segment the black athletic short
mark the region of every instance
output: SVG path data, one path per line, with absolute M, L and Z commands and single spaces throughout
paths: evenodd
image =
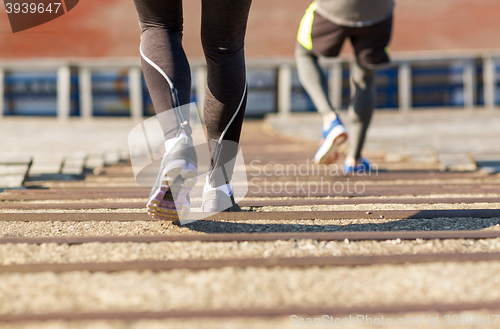
M 319 56 L 331 57 L 335 57 L 339 55 L 341 48 L 346 38 L 350 39 L 352 44 L 358 61 L 362 66 L 369 67 L 373 65 L 386 63 L 390 60 L 386 50 L 391 38 L 393 19 L 392 15 L 388 18 L 371 26 L 361 27 L 340 26 L 325 18 L 315 11 L 315 9 L 312 5 L 306 12 L 299 29 L 298 38 L 298 42 L 307 49 Z

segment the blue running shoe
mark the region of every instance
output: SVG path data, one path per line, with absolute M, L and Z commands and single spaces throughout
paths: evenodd
M 322 138 L 321 143 L 314 157 L 314 162 L 317 164 L 329 164 L 334 163 L 338 155 L 337 150 L 340 145 L 346 141 L 348 136 L 346 129 L 338 117 L 331 123 L 331 125 L 327 130 L 323 129 L 322 132 Z
M 347 165 L 344 161 L 343 172 L 344 174 L 348 174 L 358 172 L 370 172 L 371 170 L 371 165 L 369 161 L 365 158 L 362 158 L 360 164 L 353 166 Z

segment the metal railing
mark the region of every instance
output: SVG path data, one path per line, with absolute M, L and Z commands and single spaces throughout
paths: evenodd
M 71 72 L 77 69 L 80 114 L 80 118 L 89 118 L 93 116 L 92 101 L 92 72 L 113 68 L 128 70 L 128 91 L 130 102 L 130 116 L 134 119 L 140 120 L 143 116 L 143 85 L 140 59 L 136 58 L 127 58 L 111 59 L 61 59 L 27 60 L 6 60 L 0 61 L 0 119 L 3 115 L 5 107 L 5 82 L 6 72 L 13 71 L 57 71 L 57 117 L 63 120 L 68 119 L 70 115 L 71 99 Z M 476 94 L 477 82 L 476 69 L 478 64 L 483 66 L 482 79 L 484 90 L 484 108 L 494 108 L 496 104 L 496 86 L 497 82 L 496 63 L 500 61 L 500 53 L 479 52 L 443 53 L 410 53 L 406 54 L 402 53 L 395 55 L 390 66 L 398 69 L 398 106 L 401 111 L 408 111 L 412 109 L 413 101 L 412 70 L 416 67 L 428 65 L 459 64 L 463 66 L 462 82 L 463 83 L 464 107 L 470 109 L 476 107 Z M 250 59 L 247 63 L 248 69 L 271 70 L 277 70 L 277 102 L 276 106 L 279 113 L 286 115 L 291 112 L 292 79 L 295 62 L 293 58 L 283 59 Z M 348 57 L 324 60 L 322 62 L 329 72 L 329 90 L 333 106 L 340 109 L 342 105 L 343 71 L 342 67 L 352 63 L 352 58 Z M 194 73 L 194 88 L 199 103 L 203 103 L 206 81 L 206 68 L 203 61 L 191 61 L 191 67 Z

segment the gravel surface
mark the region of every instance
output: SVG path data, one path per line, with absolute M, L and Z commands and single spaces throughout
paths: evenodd
M 137 202 L 147 202 L 148 198 L 98 198 L 94 199 L 61 199 L 39 200 L 6 201 L 0 200 L 0 204 L 14 204 L 18 203 L 23 204 L 69 203 L 114 203 Z M 409 195 L 391 196 L 390 199 L 400 199 L 402 204 L 404 204 L 405 199 L 434 198 L 434 199 L 445 198 L 500 198 L 500 194 L 490 193 L 484 193 L 480 194 L 440 194 L 418 195 Z M 326 197 L 312 197 L 308 198 L 300 197 L 245 197 L 244 200 L 254 200 L 258 201 L 273 200 L 301 200 L 305 199 L 316 200 L 351 200 L 355 198 L 341 196 L 328 196 Z M 381 203 L 388 198 L 385 196 L 358 196 L 354 199 L 362 201 L 364 199 L 380 199 Z M 12 194 L 7 190 L 0 193 L 0 196 L 8 196 Z M 192 197 L 191 201 L 201 201 L 203 198 Z
M 371 255 L 421 254 L 436 253 L 452 253 L 500 252 L 500 239 L 488 239 L 476 240 L 468 239 L 446 240 L 407 240 L 396 239 L 379 242 L 373 241 L 326 241 L 304 240 L 257 242 L 176 242 L 144 243 L 89 243 L 76 245 L 58 244 L 53 243 L 37 245 L 33 244 L 8 244 L 0 245 L 0 265 L 46 263 L 110 262 L 173 260 L 191 260 L 241 258 L 305 257 L 310 256 L 338 256 Z
M 379 203 L 379 204 L 330 205 L 302 206 L 271 206 L 255 208 L 252 209 L 269 212 L 286 211 L 339 211 L 362 210 L 369 210 L 373 211 L 378 210 L 427 210 L 450 209 L 500 209 L 500 203 L 444 203 L 422 204 L 406 204 L 402 203 L 396 204 Z
M 448 185 L 471 184 L 498 184 L 500 179 L 495 177 L 476 178 L 436 179 L 411 179 L 410 174 L 408 179 L 399 179 L 371 180 L 372 177 L 378 177 L 374 174 L 371 176 L 358 176 L 367 179 L 365 180 L 354 180 L 347 178 L 347 181 L 338 181 L 343 184 L 351 184 L 353 185 L 357 183 L 370 186 L 387 185 L 397 186 L 418 185 Z M 279 182 L 283 185 L 287 183 L 291 186 L 305 182 L 323 184 L 336 181 L 335 175 L 327 175 L 318 177 L 302 176 L 257 176 L 254 180 L 250 180 L 250 185 L 259 186 L 271 185 Z
M 99 203 L 105 204 L 108 203 L 123 203 L 144 202 L 145 205 L 149 199 L 145 198 L 115 198 L 93 199 L 85 199 L 59 199 L 37 200 L 33 200 L 11 201 L 0 201 L 0 204 L 12 205 L 14 204 L 29 205 L 52 204 L 83 204 L 92 203 L 90 204 Z
M 316 177 L 306 176 L 301 177 L 292 175 L 283 177 L 277 176 L 265 176 L 249 177 L 249 181 L 244 181 L 244 186 L 259 187 L 259 191 L 268 191 L 266 194 L 272 195 L 273 189 L 283 189 L 286 187 L 292 189 L 297 186 L 300 188 L 309 188 L 317 191 L 310 194 L 315 195 L 320 186 L 333 193 L 334 189 L 343 191 L 349 185 L 352 190 L 355 187 L 360 190 L 364 190 L 366 186 L 385 186 L 400 187 L 416 185 L 423 186 L 427 186 L 429 189 L 435 186 L 450 185 L 473 184 L 481 184 L 495 186 L 500 182 L 500 178 L 493 176 L 482 178 L 437 179 L 412 179 L 409 175 L 409 179 L 385 180 L 372 180 L 370 176 L 366 176 L 364 180 L 356 180 L 338 181 L 335 175 L 328 175 Z M 128 178 L 106 178 L 90 179 L 83 181 L 70 180 L 64 181 L 30 181 L 25 186 L 50 188 L 55 189 L 75 189 L 98 188 L 137 188 L 139 186 L 132 176 Z M 383 168 L 381 166 L 380 170 L 419 170 L 418 168 L 406 168 L 402 169 L 394 168 Z M 237 189 L 241 183 L 234 183 L 233 186 Z M 437 168 L 419 168 L 422 170 L 432 170 Z M 203 186 L 199 182 L 198 187 Z M 334 182 L 341 185 L 335 185 Z M 415 167 L 413 163 L 410 164 Z
M 114 321 L 75 321 L 71 322 L 53 321 L 44 323 L 2 324 L 2 328 L 7 329 L 142 329 L 146 328 L 151 329 L 231 329 L 235 328 L 242 329 L 259 329 L 263 328 L 278 329 L 289 329 L 297 327 L 288 316 L 268 319 L 264 318 L 200 319 L 145 320 L 127 322 L 118 320 Z M 446 314 L 444 313 L 439 314 L 434 312 L 424 313 L 388 314 L 380 314 L 368 315 L 364 320 L 357 323 L 356 328 L 374 328 L 366 318 L 371 318 L 373 323 L 377 317 L 380 321 L 384 317 L 383 323 L 386 325 L 379 325 L 374 327 L 379 328 L 402 328 L 396 324 L 399 319 L 406 320 L 408 324 L 404 328 L 412 329 L 426 327 L 430 317 L 433 319 L 438 319 L 438 324 L 432 326 L 432 328 L 441 329 L 456 327 L 451 325 L 445 325 L 446 315 L 458 315 L 458 322 L 463 315 L 473 321 L 482 322 L 489 315 L 490 326 L 492 326 L 495 318 L 491 315 L 500 314 L 500 311 L 481 312 L 473 311 L 468 312 L 458 312 Z M 312 325 L 306 327 L 308 328 L 317 328 L 334 327 L 335 325 Z M 301 316 L 297 315 L 305 321 L 309 318 L 314 322 L 314 317 Z M 341 320 L 347 316 L 333 316 L 333 324 L 337 318 Z M 391 318 L 392 325 L 387 325 L 388 319 Z M 476 328 L 481 326 L 475 325 L 468 325 L 466 326 Z M 421 318 L 423 325 L 418 324 Z M 499 324 L 500 320 L 497 320 L 496 327 Z M 319 315 L 316 317 L 321 317 L 324 315 Z M 351 315 L 355 317 L 358 315 Z
M 292 211 L 339 211 L 362 210 L 426 210 L 449 209 L 500 209 L 500 203 L 436 203 L 428 204 L 380 203 L 374 204 L 357 204 L 335 205 L 280 206 L 252 207 L 253 211 L 277 212 Z M 35 213 L 146 213 L 146 208 L 133 208 L 111 209 L 105 207 L 105 204 L 102 208 L 88 209 L 0 209 L 0 213 L 24 213 L 28 214 Z M 192 211 L 197 212 L 202 210 L 199 207 L 193 207 Z
M 147 213 L 146 207 L 142 208 L 131 208 L 113 209 L 105 208 L 83 209 L 1 209 L 0 213 L 7 214 L 35 214 L 39 213 L 40 214 L 63 213 L 67 214 L 72 213 L 85 213 L 94 214 L 117 213 Z
M 112 221 L 108 222 L 94 221 L 83 222 L 71 221 L 39 222 L 35 221 L 29 222 L 24 222 L 17 221 L 13 222 L 0 222 L 0 230 L 4 237 L 17 237 L 21 236 L 30 237 L 59 236 L 122 236 L 145 235 L 185 234 L 196 234 L 200 232 L 194 232 L 185 227 L 179 227 L 167 221 L 134 221 L 124 222 Z
M 166 221 L 112 221 L 108 222 L 102 221 L 87 221 L 83 222 L 71 221 L 53 221 L 49 222 L 25 221 L 0 222 L 0 232 L 5 237 L 81 236 L 111 236 L 154 235 L 177 234 L 222 233 L 278 232 L 320 232 L 343 231 L 372 231 L 439 230 L 477 230 L 481 229 L 494 230 L 500 230 L 500 218 L 439 218 L 435 219 L 366 219 L 275 221 L 262 220 L 239 222 L 211 221 L 199 221 L 180 226 Z
M 269 308 L 295 306 L 350 307 L 366 305 L 397 305 L 423 303 L 491 302 L 500 300 L 500 275 L 500 261 L 473 263 L 438 263 L 405 265 L 401 266 L 383 265 L 349 268 L 333 267 L 297 269 L 289 268 L 225 268 L 194 272 L 183 270 L 175 270 L 167 272 L 132 272 L 104 273 L 72 272 L 57 274 L 48 272 L 29 274 L 0 274 L 0 313 L 16 314 L 37 312 L 124 311 L 153 311 L 183 309 L 214 309 Z

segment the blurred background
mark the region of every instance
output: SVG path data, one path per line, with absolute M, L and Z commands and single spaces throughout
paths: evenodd
M 11 116 L 22 115 L 67 116 L 130 116 L 138 118 L 155 114 L 140 70 L 139 52 L 140 32 L 133 0 L 82 0 L 74 9 L 56 20 L 19 33 L 12 33 L 5 10 L 0 10 L 0 96 L 0 115 Z M 494 107 L 499 103 L 497 78 L 500 55 L 499 21 L 500 4 L 499 0 L 396 0 L 394 33 L 390 48 L 394 63 L 392 67 L 378 72 L 377 85 L 378 93 L 377 108 L 388 110 L 400 110 L 455 107 L 459 108 Z M 293 57 L 295 38 L 300 20 L 310 0 L 254 0 L 250 15 L 246 45 L 250 89 L 247 116 L 260 116 L 271 112 L 304 111 L 315 111 L 314 106 L 300 85 L 295 71 Z M 184 0 L 184 18 L 185 22 L 184 47 L 192 64 L 193 86 L 192 101 L 199 101 L 204 89 L 205 72 L 199 35 L 201 8 L 201 0 Z M 325 63 L 325 69 L 329 75 L 331 95 L 335 106 L 346 109 L 350 95 L 348 79 L 351 48 L 347 41 L 340 60 Z

